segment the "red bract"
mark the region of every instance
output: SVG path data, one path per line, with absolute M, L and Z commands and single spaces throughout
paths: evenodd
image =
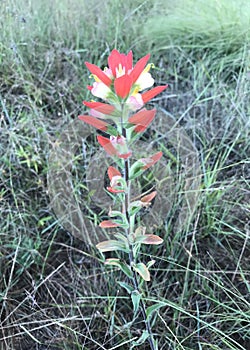
M 104 220 L 106 221 L 102 221 L 99 225 L 100 227 L 105 228 L 110 228 L 119 227 L 120 225 L 116 223 L 111 220 Z
M 92 116 L 84 115 L 80 116 L 78 118 L 83 121 L 90 125 L 94 126 L 97 129 L 104 131 L 106 131 L 109 124 L 101 120 L 97 119 Z
M 149 110 L 143 109 L 137 113 L 133 115 L 128 119 L 129 123 L 136 125 L 135 129 L 133 130 L 138 133 L 139 133 L 144 131 L 152 121 L 154 118 L 156 113 L 156 109 Z
M 106 115 L 110 115 L 115 111 L 115 107 L 109 104 L 107 104 L 99 102 L 94 102 L 83 101 L 83 104 L 88 107 L 92 109 L 96 110 L 96 111 Z
M 162 151 L 158 152 L 152 156 L 147 158 L 144 158 L 140 159 L 141 162 L 145 164 L 142 168 L 144 170 L 148 169 L 150 167 L 156 163 L 162 156 L 162 152 L 160 152 Z
M 150 90 L 145 92 L 141 94 L 144 103 L 146 103 L 153 98 L 159 94 L 164 90 L 166 89 L 168 85 L 163 85 L 165 86 L 158 86 Z
M 97 66 L 91 63 L 87 62 L 85 62 L 85 64 L 91 73 L 95 76 L 106 85 L 109 87 L 112 83 L 112 80 Z
M 124 71 L 124 74 L 129 72 L 132 68 L 133 62 L 133 55 L 131 50 L 128 54 L 129 55 L 122 54 L 124 53 L 120 53 L 115 49 L 113 49 L 108 59 L 108 63 L 109 67 L 111 70 L 114 77 L 115 77 L 122 71 Z
M 108 171 L 108 175 L 110 180 L 113 180 L 111 179 L 115 176 L 119 176 L 122 177 L 120 171 L 115 168 L 111 166 L 109 166 Z
M 112 193 L 121 193 L 125 192 L 123 188 L 121 188 L 122 184 L 121 181 L 122 177 L 120 172 L 115 168 L 111 166 L 108 169 L 108 174 L 110 181 L 110 187 L 107 187 L 107 190 Z
M 147 55 L 140 59 L 136 64 L 131 73 L 132 79 L 133 79 L 133 83 L 135 83 L 137 79 L 138 79 L 140 75 L 143 71 L 150 57 L 150 54 L 147 54 Z
M 116 194 L 117 193 L 124 193 L 125 191 L 124 190 L 120 190 L 116 189 L 113 187 L 109 186 L 108 188 L 107 186 L 107 190 L 112 193 Z
M 110 140 L 110 139 L 104 137 L 100 135 L 99 136 L 98 134 L 97 139 L 99 143 L 105 150 L 108 154 L 112 156 L 117 154 L 117 152 L 115 148 L 112 144 Z
M 141 198 L 140 201 L 146 204 L 150 204 L 157 194 L 157 191 L 153 191 L 153 192 Z
M 130 75 L 125 74 L 120 77 L 115 79 L 114 82 L 114 87 L 116 95 L 123 99 L 125 99 L 129 94 L 133 84 L 133 81 Z
M 104 137 L 98 134 L 97 139 L 99 143 L 105 150 L 109 155 L 114 156 L 125 159 L 131 156 L 132 153 L 127 149 L 127 145 L 122 140 L 122 136 L 116 136 L 118 137 L 112 136 L 111 135 L 110 139 Z

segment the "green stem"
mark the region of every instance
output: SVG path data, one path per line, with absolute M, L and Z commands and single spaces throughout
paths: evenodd
M 124 205 L 123 207 L 126 214 L 127 219 L 129 223 L 129 227 L 126 231 L 127 238 L 131 234 L 134 226 L 134 218 L 129 217 L 129 206 L 131 198 L 131 182 L 129 179 L 130 163 L 129 158 L 125 159 L 124 160 L 124 178 L 126 182 L 127 186 L 127 191 L 125 195 Z M 156 350 L 154 344 L 154 340 L 152 331 L 151 326 L 149 320 L 147 320 L 146 311 L 146 307 L 142 299 L 140 299 L 140 305 L 143 318 L 145 323 L 146 329 L 149 335 L 148 341 L 149 341 L 150 346 L 151 350 Z M 131 244 L 129 242 L 129 250 L 130 248 L 129 256 L 129 260 L 130 266 L 132 270 L 133 276 L 133 284 L 135 291 L 136 291 L 141 294 L 141 293 L 136 273 L 133 269 L 132 265 L 136 264 L 136 256 L 134 256 L 133 248 Z M 126 139 L 126 129 L 122 127 L 122 134 Z

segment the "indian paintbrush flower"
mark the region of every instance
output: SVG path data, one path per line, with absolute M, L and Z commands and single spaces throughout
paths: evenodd
M 149 63 L 150 54 L 145 55 L 134 66 L 132 50 L 126 55 L 114 49 L 108 57 L 108 67 L 102 69 L 90 62 L 85 63 L 94 79 L 93 85 L 87 87 L 95 97 L 100 98 L 103 102 L 97 101 L 83 102 L 90 110 L 88 115 L 78 116 L 81 120 L 110 136 L 97 135 L 97 141 L 114 161 L 117 167 L 109 166 L 108 173 L 110 184 L 107 188 L 108 193 L 115 201 L 119 208 L 114 210 L 110 208 L 108 215 L 111 219 L 100 222 L 99 226 L 104 229 L 113 228 L 115 232 L 111 232 L 115 238 L 98 243 L 97 247 L 101 253 L 110 252 L 121 252 L 127 255 L 127 261 L 116 258 L 106 259 L 106 265 L 116 266 L 122 270 L 131 283 L 119 282 L 131 296 L 135 315 L 141 307 L 148 334 L 144 340 L 148 339 L 151 350 L 156 350 L 156 345 L 149 320 L 150 308 L 146 309 L 138 277 L 145 281 L 150 281 L 150 274 L 149 269 L 155 261 L 150 261 L 146 264 L 140 261 L 140 244 L 159 245 L 164 240 L 155 234 L 146 234 L 146 227 L 142 226 L 136 227 L 136 215 L 144 207 L 149 208 L 153 203 L 158 191 L 136 196 L 137 200 L 131 199 L 131 182 L 149 168 L 159 161 L 162 156 L 162 151 L 135 161 L 131 148 L 137 138 L 137 134 L 144 132 L 153 120 L 156 114 L 156 109 L 147 110 L 144 106 L 147 102 L 165 90 L 167 85 L 153 87 L 154 81 L 149 71 L 153 65 Z

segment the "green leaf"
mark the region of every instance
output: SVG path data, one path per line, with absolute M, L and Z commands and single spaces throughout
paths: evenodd
M 144 226 L 138 226 L 135 231 L 135 233 L 134 233 L 136 237 L 139 236 L 140 236 L 144 235 L 146 231 L 146 227 Z
M 111 259 L 106 259 L 105 264 L 107 265 L 111 265 L 119 267 L 126 275 L 127 277 L 132 278 L 133 276 L 132 272 L 131 272 L 130 268 L 126 263 L 122 262 L 118 259 L 114 258 L 109 258 Z
M 140 306 L 141 294 L 136 290 L 134 290 L 133 292 L 132 290 L 131 297 L 133 305 L 134 316 L 135 315 L 136 315 Z
M 118 134 L 117 129 L 113 127 L 110 125 L 108 125 L 108 127 L 106 131 L 106 133 L 110 134 L 108 135 L 118 136 Z
M 144 263 L 138 263 L 134 265 L 133 268 L 143 279 L 143 280 L 148 281 L 150 281 L 150 274 L 148 269 Z
M 136 161 L 131 167 L 130 170 L 130 174 L 129 179 L 132 180 L 136 178 L 142 174 L 142 173 L 146 170 L 142 169 L 145 164 L 141 161 L 140 160 Z
M 141 210 L 142 206 L 141 201 L 135 201 L 131 203 L 130 202 L 129 212 L 129 216 L 131 216 L 136 214 Z
M 127 294 L 131 294 L 134 290 L 134 288 L 128 284 L 124 282 L 120 281 L 117 281 L 117 282 L 122 288 L 127 289 L 125 290 L 129 293 Z
M 146 311 L 147 320 L 149 320 L 153 312 L 159 309 L 164 306 L 165 306 L 165 303 L 159 302 L 147 308 Z
M 154 349 L 156 350 L 160 349 L 158 347 L 158 339 L 153 339 Z
M 129 250 L 125 243 L 115 240 L 107 240 L 102 242 L 101 242 L 96 245 L 97 249 L 98 249 L 102 252 L 115 251 L 123 251 L 127 253 L 129 252 Z
M 149 260 L 151 261 L 147 262 L 147 265 L 146 265 L 148 269 L 155 264 L 156 261 L 154 260 Z
M 125 235 L 124 237 L 124 234 L 120 233 L 115 233 L 114 236 L 116 238 L 120 241 L 123 242 L 127 245 L 128 243 L 128 239 Z
M 120 226 L 126 228 L 130 227 L 129 226 L 128 219 L 127 221 L 126 215 L 119 211 L 114 211 L 110 210 L 108 214 L 111 217 L 118 217 L 121 219 L 119 220 L 120 219 L 115 220 L 111 220 L 118 223 L 119 223 Z
M 141 336 L 138 340 L 133 342 L 132 345 L 133 346 L 129 349 L 133 349 L 135 346 L 139 346 L 143 344 L 148 339 L 149 335 L 148 331 L 144 330 Z

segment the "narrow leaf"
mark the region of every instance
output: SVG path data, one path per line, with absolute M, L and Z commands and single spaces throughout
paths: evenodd
M 97 138 L 98 142 L 104 149 L 109 155 L 114 156 L 112 155 L 117 155 L 117 151 L 110 141 L 111 140 L 107 138 L 100 135 L 98 135 Z
M 148 269 L 155 264 L 156 261 L 154 260 L 149 260 L 151 261 L 147 262 L 147 267 Z
M 140 160 L 136 161 L 131 167 L 130 170 L 129 179 L 132 180 L 136 178 L 141 175 L 144 171 L 143 167 L 145 166 L 145 162 Z
M 138 112 L 132 116 L 128 119 L 129 123 L 134 124 L 135 126 L 134 131 L 137 133 L 143 132 L 149 125 L 152 121 L 153 120 L 156 113 L 156 111 L 155 109 L 151 110 L 142 109 L 142 110 Z
M 141 345 L 148 339 L 149 335 L 148 331 L 144 330 L 141 336 L 138 340 L 133 342 L 132 344 L 133 344 L 131 349 L 133 349 L 136 345 L 136 347 Z
M 131 297 L 133 305 L 134 316 L 136 315 L 138 311 L 140 306 L 141 294 L 137 291 L 134 290 L 131 294 Z
M 146 311 L 147 320 L 149 320 L 149 319 L 154 311 L 155 311 L 161 308 L 161 307 L 165 306 L 165 304 L 161 302 L 159 302 L 147 308 Z
M 141 58 L 135 65 L 131 73 L 133 83 L 135 83 L 137 79 L 138 79 L 140 75 L 143 71 L 150 57 L 150 54 L 147 54 L 147 55 Z
M 96 110 L 96 111 L 106 115 L 110 115 L 115 111 L 115 107 L 111 105 L 99 102 L 93 102 L 95 101 L 87 102 L 89 101 L 84 101 L 83 104 L 88 107 L 92 109 Z
M 134 288 L 128 284 L 124 282 L 120 281 L 117 281 L 118 284 L 128 292 L 128 294 L 131 294 L 134 290 Z
M 157 191 L 153 191 L 153 192 L 149 194 L 142 197 L 141 200 L 143 203 L 148 203 L 152 202 L 152 201 L 155 197 L 157 195 Z
M 107 265 L 111 265 L 119 267 L 126 275 L 127 277 L 132 278 L 133 276 L 133 275 L 129 267 L 126 263 L 122 262 L 118 259 L 114 258 L 109 258 L 111 259 L 106 259 L 105 264 Z
M 133 216 L 134 215 L 140 211 L 142 207 L 141 201 L 135 201 L 131 203 L 130 202 L 129 211 L 129 216 Z
M 130 91 L 133 84 L 133 81 L 130 75 L 124 74 L 124 75 L 120 77 L 115 79 L 114 84 L 114 88 L 117 95 L 123 99 L 127 97 Z
M 162 156 L 162 152 L 160 152 L 162 151 L 158 152 L 152 156 L 147 158 L 140 159 L 139 161 L 142 161 L 144 164 L 145 165 L 141 168 L 144 170 L 148 169 L 150 167 L 155 164 L 155 163 L 159 161 L 159 160 Z

